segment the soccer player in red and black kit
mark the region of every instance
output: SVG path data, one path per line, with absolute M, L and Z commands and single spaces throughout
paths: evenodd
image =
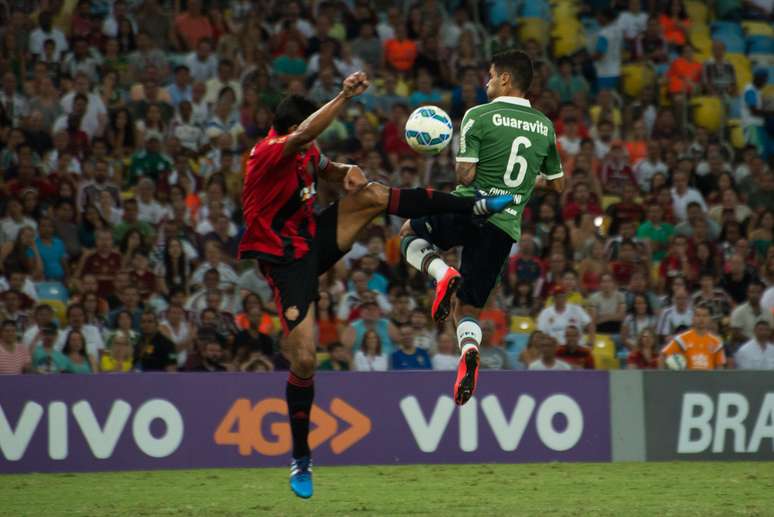
M 267 136 L 252 149 L 247 163 L 242 200 L 246 228 L 239 247 L 240 259 L 255 259 L 273 290 L 277 307 L 291 354 L 291 364 L 286 392 L 293 446 L 290 485 L 296 496 L 307 498 L 312 496 L 311 460 L 308 442 L 309 417 L 314 395 L 313 379 L 316 357 L 313 303 L 318 299 L 318 277 L 329 269 L 351 248 L 356 236 L 373 218 L 384 212 L 407 218 L 443 213 L 488 214 L 502 211 L 513 202 L 513 196 L 466 198 L 425 189 L 397 189 L 367 180 L 359 166 L 331 162 L 320 151 L 313 141 L 338 115 L 349 99 L 365 91 L 369 85 L 367 76 L 360 71 L 345 78 L 341 93 L 317 110 L 311 101 L 299 96 L 288 96 L 277 107 L 272 129 Z M 314 210 L 317 177 L 343 185 L 346 195 L 317 215 Z M 449 286 L 438 286 L 442 296 Z

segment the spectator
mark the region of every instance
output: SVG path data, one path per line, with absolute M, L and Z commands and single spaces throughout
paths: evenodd
M 56 350 L 54 346 L 58 336 L 58 329 L 53 323 L 43 324 L 38 334 L 40 338 L 35 340 L 35 345 L 28 348 L 33 351 L 31 355 L 32 369 L 35 373 L 46 374 L 67 372 L 69 365 L 69 361 L 65 355 Z
M 410 70 L 414 64 L 418 54 L 417 43 L 408 38 L 405 22 L 400 22 L 393 26 L 395 37 L 386 40 L 384 44 L 384 58 L 387 65 L 392 69 L 399 73 L 404 73 Z
M 651 191 L 651 187 L 653 178 L 656 174 L 661 174 L 666 175 L 668 171 L 667 166 L 662 160 L 660 154 L 660 147 L 657 141 L 649 141 L 647 145 L 647 155 L 634 163 L 633 172 L 640 190 L 647 193 Z
M 96 373 L 97 371 L 93 355 L 87 353 L 87 343 L 83 333 L 75 329 L 67 331 L 62 351 L 62 353 L 67 360 L 65 373 L 84 374 Z
M 19 374 L 28 372 L 31 368 L 31 358 L 27 347 L 17 341 L 17 335 L 16 322 L 12 320 L 4 320 L 0 328 L 0 374 Z
M 105 347 L 102 336 L 98 328 L 85 322 L 85 312 L 82 305 L 78 304 L 74 304 L 69 306 L 66 313 L 68 326 L 62 329 L 57 340 L 55 347 L 67 355 L 63 350 L 67 343 L 71 333 L 76 332 L 80 337 L 82 342 L 80 344 L 87 355 L 90 366 L 97 364 L 96 362 L 101 352 Z
M 3 243 L 16 240 L 19 232 L 23 227 L 30 227 L 37 230 L 37 222 L 29 217 L 25 216 L 20 200 L 16 198 L 11 198 L 7 200 L 5 212 L 6 216 L 0 220 L 0 242 Z
M 725 44 L 719 40 L 714 40 L 712 44 L 712 58 L 706 61 L 703 66 L 702 75 L 702 80 L 704 87 L 709 94 L 722 96 L 726 100 L 737 95 L 737 83 L 734 66 L 725 59 Z
M 654 369 L 659 368 L 659 351 L 657 345 L 656 336 L 652 328 L 645 328 L 638 334 L 636 346 L 629 350 L 627 360 L 627 369 Z
M 22 341 L 22 345 L 28 348 L 28 350 L 33 351 L 42 344 L 43 330 L 50 327 L 56 328 L 54 320 L 54 312 L 50 305 L 46 304 L 41 304 L 35 307 L 33 315 L 34 323 L 28 326 L 23 334 Z M 57 339 L 59 331 L 55 332 Z
M 569 57 L 563 57 L 558 60 L 557 67 L 557 72 L 551 76 L 547 83 L 547 87 L 558 95 L 559 101 L 563 103 L 570 102 L 580 93 L 588 93 L 589 89 L 587 82 L 581 75 L 574 72 L 572 61 Z
M 185 363 L 189 353 L 193 350 L 193 344 L 195 336 L 195 327 L 186 318 L 186 313 L 182 306 L 174 304 L 167 309 L 165 318 L 159 323 L 158 328 L 159 332 L 174 344 L 177 355 L 177 364 L 181 368 Z M 271 342 L 268 349 L 270 356 L 272 352 Z
M 379 335 L 374 330 L 368 330 L 364 335 L 361 349 L 356 352 L 354 356 L 354 362 L 355 370 L 362 371 L 386 371 L 388 368 L 387 357 L 383 354 Z
M 768 82 L 768 70 L 763 68 L 755 68 L 752 83 L 745 86 L 742 94 L 741 105 L 742 124 L 746 143 L 755 146 L 762 158 L 767 159 L 771 152 L 771 140 L 766 127 L 766 119 L 772 116 L 772 110 L 764 108 L 763 95 L 763 88 Z
M 674 214 L 678 221 L 683 223 L 687 218 L 687 207 L 692 202 L 697 203 L 704 213 L 707 211 L 707 206 L 700 192 L 695 189 L 688 186 L 689 175 L 682 171 L 676 171 L 673 176 L 673 186 L 671 190 Z
M 119 330 L 112 338 L 108 351 L 100 357 L 99 371 L 103 373 L 126 372 L 131 371 L 133 365 L 132 350 L 132 344 L 129 335 Z
M 764 320 L 760 320 L 755 324 L 753 337 L 738 349 L 734 357 L 736 368 L 741 369 L 766 370 L 774 370 L 774 343 L 771 339 L 771 324 Z
M 750 282 L 747 287 L 747 291 L 746 302 L 738 305 L 731 314 L 730 321 L 731 338 L 730 339 L 732 345 L 739 346 L 752 338 L 756 326 L 758 322 L 763 321 L 767 323 L 770 328 L 774 327 L 774 315 L 770 312 L 765 311 L 761 306 L 761 298 L 764 290 L 764 286 L 762 282 L 756 280 Z
M 480 350 L 480 361 L 482 369 L 503 370 L 510 369 L 511 367 L 508 357 L 501 343 L 496 341 L 495 325 L 491 320 L 481 321 L 482 335 Z
M 727 260 L 727 267 L 728 271 L 723 275 L 720 285 L 729 295 L 736 305 L 744 302 L 748 295 L 748 287 L 755 279 L 754 273 L 747 265 L 744 257 L 738 254 L 734 254 Z
M 575 369 L 594 369 L 594 360 L 590 349 L 581 343 L 581 333 L 577 326 L 569 325 L 565 332 L 565 344 L 558 347 L 556 351 L 556 358 L 565 362 Z
M 637 233 L 637 238 L 647 242 L 651 251 L 651 260 L 654 262 L 659 262 L 665 257 L 667 248 L 675 231 L 674 226 L 663 221 L 663 210 L 661 206 L 657 204 L 650 204 L 647 209 L 647 217 L 645 221 L 638 226 Z
M 726 363 L 726 358 L 721 339 L 708 331 L 711 323 L 710 312 L 706 307 L 700 306 L 695 308 L 692 327 L 688 330 L 677 334 L 661 351 L 660 366 L 663 367 L 668 356 L 676 354 L 684 354 L 688 370 L 705 370 L 722 369 Z
M 340 371 L 349 371 L 354 369 L 352 358 L 349 351 L 345 346 L 338 342 L 333 342 L 329 348 L 329 358 L 321 362 L 318 368 L 319 370 Z
M 391 354 L 390 367 L 391 370 L 403 370 L 432 369 L 432 364 L 428 353 L 423 349 L 419 349 L 415 346 L 411 327 L 407 326 L 400 327 L 399 348 Z
M 67 39 L 62 31 L 52 26 L 53 17 L 50 11 L 45 10 L 38 13 L 38 27 L 30 33 L 28 49 L 33 56 L 40 56 L 43 52 L 44 43 L 48 40 L 52 40 L 55 44 L 54 51 L 57 59 L 61 57 L 67 51 L 68 47 Z
M 362 270 L 356 270 L 352 272 L 351 281 L 354 290 L 349 290 L 339 302 L 338 319 L 342 321 L 348 321 L 352 319 L 354 310 L 359 304 L 361 304 L 368 294 L 373 296 L 380 309 L 383 313 L 387 313 L 391 312 L 392 307 L 384 294 L 380 292 L 369 289 L 369 274 Z M 378 285 L 382 285 L 382 281 L 378 281 Z M 378 275 L 375 271 L 372 275 Z
M 715 276 L 711 273 L 705 272 L 700 275 L 699 282 L 699 290 L 692 295 L 692 306 L 704 305 L 710 310 L 711 316 L 716 330 L 722 330 L 722 320 L 726 318 L 731 311 L 732 301 L 724 290 L 715 286 Z
M 691 323 L 694 319 L 694 312 L 690 305 L 690 299 L 688 293 L 682 288 L 675 290 L 673 298 L 673 305 L 666 307 L 661 313 L 657 326 L 657 333 L 661 342 L 669 342 L 677 334 L 690 327 Z M 705 311 L 709 311 L 705 306 Z
M 390 356 L 395 349 L 393 341 L 398 341 L 401 336 L 396 326 L 388 319 L 381 317 L 379 306 L 373 299 L 366 299 L 359 307 L 360 318 L 353 320 L 350 325 L 343 329 L 341 336 L 341 342 L 355 352 L 360 349 L 366 332 L 372 330 L 376 332 L 379 337 L 382 351 L 386 356 Z M 404 325 L 408 330 L 412 327 Z
M 174 344 L 159 331 L 157 318 L 154 312 L 146 311 L 141 315 L 140 332 L 139 339 L 134 351 L 134 369 L 140 371 L 162 371 L 173 372 L 177 370 L 177 356 Z
M 596 331 L 606 334 L 621 334 L 621 325 L 626 315 L 625 295 L 619 291 L 611 274 L 607 273 L 602 275 L 600 285 L 600 291 L 596 292 L 589 297 L 589 305 L 590 313 L 595 325 Z
M 597 80 L 596 87 L 598 91 L 609 89 L 617 89 L 620 80 L 621 70 L 621 56 L 623 44 L 623 35 L 616 21 L 614 13 L 611 9 L 605 9 L 596 16 L 601 29 L 597 35 L 593 57 L 596 70 Z
M 457 369 L 459 358 L 456 342 L 453 336 L 448 333 L 441 333 L 438 338 L 438 343 L 437 352 L 432 358 L 432 369 L 440 371 L 454 371 Z
M 550 370 L 558 371 L 565 370 L 570 370 L 573 368 L 566 362 L 557 358 L 557 343 L 555 339 L 548 335 L 544 334 L 540 334 L 535 340 L 535 347 L 539 355 L 537 359 L 529 363 L 528 369 L 537 371 Z
M 223 372 L 228 371 L 229 366 L 224 360 L 224 353 L 222 345 L 217 339 L 213 339 L 212 335 L 208 334 L 204 341 L 203 346 L 201 361 L 197 366 L 189 370 L 196 372 Z
M 552 292 L 554 299 L 554 303 L 548 306 L 541 311 L 538 317 L 537 324 L 538 329 L 557 341 L 560 344 L 564 344 L 566 330 L 568 326 L 574 325 L 588 333 L 590 337 L 594 335 L 594 327 L 592 319 L 586 311 L 579 305 L 567 302 L 567 291 L 565 287 L 561 286 L 555 286 Z
M 189 0 L 187 9 L 176 17 L 174 23 L 174 39 L 177 46 L 180 50 L 184 50 L 193 49 L 196 44 L 205 38 L 213 38 L 214 34 L 214 30 L 209 19 L 203 11 L 200 0 Z

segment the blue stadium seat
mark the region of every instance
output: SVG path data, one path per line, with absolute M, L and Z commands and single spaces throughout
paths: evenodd
M 505 337 L 506 351 L 511 365 L 513 366 L 519 363 L 519 357 L 526 347 L 529 340 L 529 334 L 519 333 L 510 333 Z
M 767 36 L 758 35 L 748 36 L 746 41 L 747 49 L 747 54 L 774 54 L 774 38 Z
M 725 45 L 727 53 L 737 53 L 744 54 L 746 49 L 746 44 L 743 35 L 729 32 L 722 32 L 720 33 L 713 33 L 713 39 L 722 41 Z
M 67 288 L 59 282 L 39 282 L 34 285 L 39 299 L 44 300 L 55 300 L 67 303 L 69 296 Z
M 711 29 L 713 36 L 724 34 L 732 34 L 737 36 L 740 38 L 744 38 L 744 33 L 741 26 L 738 23 L 726 21 L 714 21 L 711 25 Z

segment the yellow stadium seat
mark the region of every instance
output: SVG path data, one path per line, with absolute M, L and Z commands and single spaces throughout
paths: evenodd
M 752 36 L 756 35 L 774 37 L 774 27 L 770 24 L 765 22 L 759 21 L 742 21 L 741 24 L 746 35 L 748 36 Z
M 713 133 L 720 129 L 723 122 L 724 112 L 724 107 L 722 101 L 719 97 L 709 96 L 700 96 L 692 99 L 691 102 L 694 108 L 693 113 L 693 120 L 695 125 L 702 127 Z
M 764 99 L 767 99 L 774 98 L 774 84 L 767 84 L 763 89 L 763 95 Z
M 624 65 L 622 68 L 622 85 L 624 93 L 631 98 L 638 97 L 645 86 L 653 82 L 655 78 L 655 74 L 652 68 L 644 64 L 638 63 Z
M 526 316 L 512 316 L 510 322 L 510 332 L 515 333 L 531 334 L 536 328 L 536 324 L 533 318 Z
M 616 346 L 612 339 L 609 335 L 601 334 L 597 334 L 593 344 L 592 355 L 594 359 L 595 368 L 606 370 L 619 368 L 619 363 L 616 354 Z
M 558 2 L 554 7 L 552 11 L 553 18 L 556 20 L 577 19 L 578 14 L 579 10 L 578 6 L 573 2 Z
M 744 89 L 745 86 L 751 82 L 752 78 L 752 68 L 749 59 L 743 54 L 730 53 L 726 55 L 727 60 L 734 66 L 737 82 L 737 86 L 740 92 Z
M 689 19 L 694 23 L 706 23 L 708 20 L 708 10 L 707 3 L 705 2 L 694 0 L 686 0 L 684 4 Z
M 727 124 L 729 129 L 729 138 L 730 142 L 734 148 L 738 149 L 742 149 L 745 145 L 745 141 L 744 132 L 739 119 L 730 119 Z
M 518 36 L 521 43 L 525 43 L 530 40 L 534 40 L 544 47 L 547 45 L 549 36 L 549 27 L 548 22 L 540 18 L 520 18 L 518 26 Z
M 45 304 L 50 306 L 54 312 L 55 316 L 59 323 L 59 327 L 62 328 L 67 325 L 66 315 L 67 309 L 67 305 L 60 300 L 52 299 L 40 299 L 37 304 Z
M 654 286 L 659 284 L 660 276 L 660 262 L 654 262 L 651 266 L 650 274 L 651 276 L 651 282 Z
M 701 25 L 692 29 L 689 32 L 689 41 L 698 53 L 707 54 L 711 53 L 712 41 L 709 29 L 706 25 Z

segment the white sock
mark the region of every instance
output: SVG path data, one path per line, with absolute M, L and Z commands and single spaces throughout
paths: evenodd
M 419 271 L 424 271 L 426 267 L 426 273 L 437 281 L 441 280 L 449 269 L 448 265 L 440 258 L 439 251 L 434 245 L 423 239 L 415 237 L 410 240 L 407 246 L 404 246 L 404 254 L 407 262 Z
M 482 339 L 482 331 L 480 325 L 475 319 L 468 317 L 462 319 L 457 327 L 457 335 L 458 341 L 461 351 L 461 355 L 463 355 L 471 348 L 478 348 Z

